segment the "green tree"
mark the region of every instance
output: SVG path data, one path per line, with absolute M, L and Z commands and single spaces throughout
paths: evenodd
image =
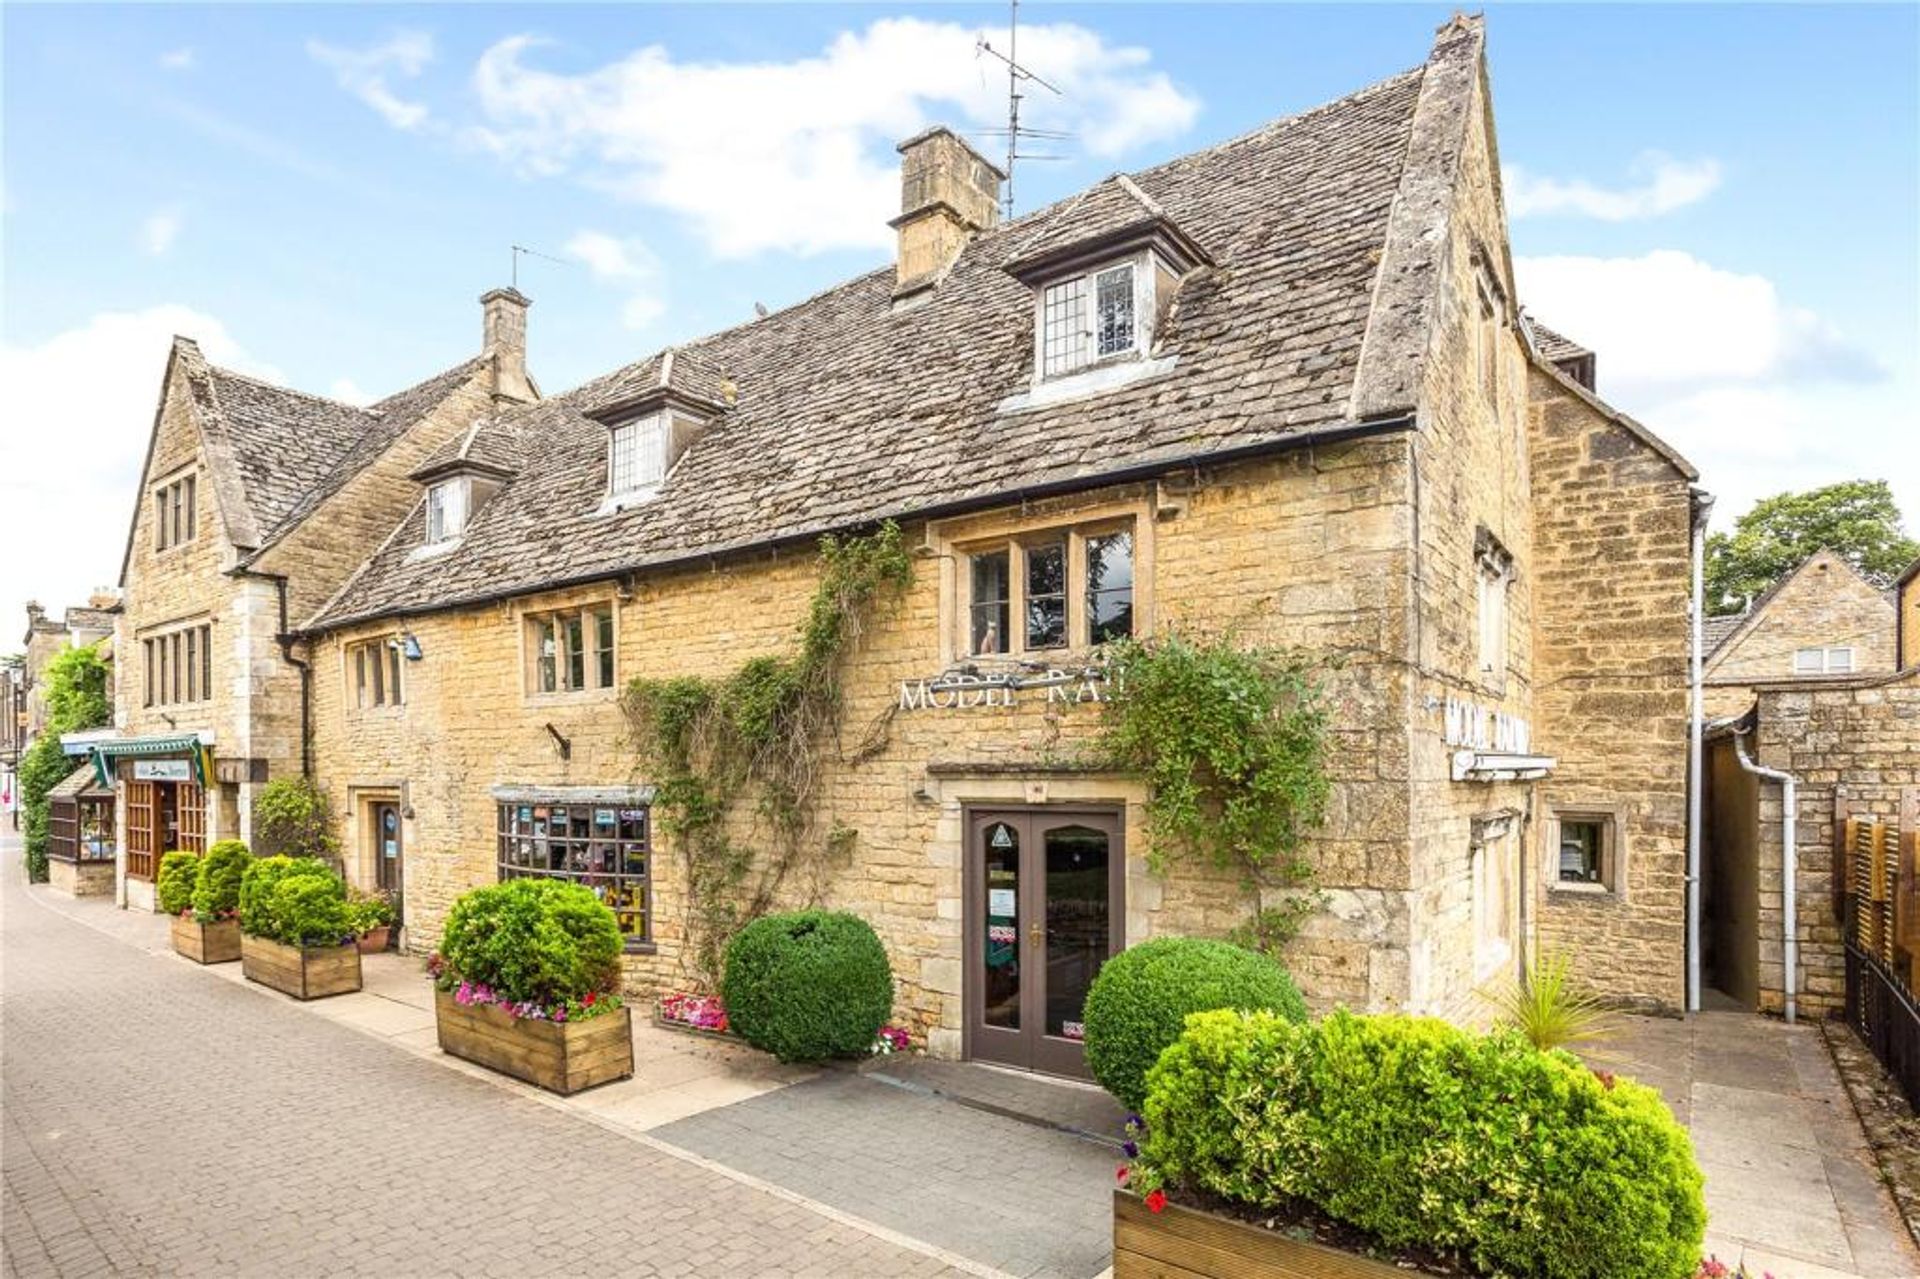
M 60 735 L 100 727 L 111 721 L 112 708 L 108 693 L 108 669 L 96 647 L 84 647 L 65 650 L 50 661 L 45 672 L 48 718 L 45 728 L 22 758 L 19 773 L 25 839 L 24 852 L 31 880 L 42 883 L 47 877 L 49 818 L 48 792 L 74 770 L 78 763 L 62 754 Z
M 1705 587 L 1709 614 L 1740 613 L 1748 600 L 1761 595 L 1817 551 L 1830 548 L 1874 584 L 1885 587 L 1920 554 L 1920 543 L 1905 535 L 1898 507 L 1887 481 L 1856 480 L 1804 492 L 1779 494 L 1762 500 L 1737 520 L 1731 533 L 1708 537 Z

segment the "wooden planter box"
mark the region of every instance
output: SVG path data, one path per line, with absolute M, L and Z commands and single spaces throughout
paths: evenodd
M 512 1016 L 494 1005 L 460 1005 L 449 992 L 436 991 L 435 1003 L 438 1040 L 442 1051 L 565 1096 L 608 1082 L 629 1078 L 634 1074 L 630 1006 L 585 1021 L 561 1023 Z
M 295 947 L 243 934 L 241 942 L 242 970 L 244 977 L 299 999 L 305 1000 L 358 991 L 362 986 L 360 956 L 355 944 L 331 947 Z
M 1159 1215 L 1150 1212 L 1140 1197 L 1124 1190 L 1114 1192 L 1113 1279 L 1406 1279 L 1410 1272 L 1386 1262 L 1286 1236 L 1247 1223 L 1169 1203 Z
M 201 964 L 222 963 L 242 959 L 242 939 L 237 920 L 231 919 L 208 923 L 197 922 L 191 915 L 174 916 L 171 922 L 171 942 L 175 953 Z

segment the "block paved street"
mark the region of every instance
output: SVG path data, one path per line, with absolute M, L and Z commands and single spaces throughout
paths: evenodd
M 0 925 L 4 1204 L 0 1220 L 7 1276 L 130 1274 L 641 1275 L 928 1275 L 957 1273 L 938 1257 L 903 1247 L 824 1213 L 616 1134 L 595 1123 L 439 1066 L 298 1008 L 281 997 L 216 979 L 169 956 L 144 953 L 53 912 L 26 894 L 15 841 L 0 842 Z

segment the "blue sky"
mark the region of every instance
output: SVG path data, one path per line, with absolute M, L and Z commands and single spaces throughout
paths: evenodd
M 0 610 L 35 593 L 56 606 L 114 578 L 168 332 L 192 331 L 216 360 L 320 393 L 365 400 L 420 379 L 478 349 L 478 293 L 506 279 L 513 242 L 565 259 L 523 261 L 534 372 L 550 392 L 888 261 L 896 140 L 933 121 L 991 128 L 1004 108 L 1004 78 L 972 43 L 1004 39 L 1004 6 L 402 7 L 10 7 L 4 9 L 4 366 L 16 408 L 1 427 L 0 532 L 13 547 L 36 520 L 100 514 L 58 550 L 0 567 Z M 1774 490 L 1863 475 L 1889 477 L 1920 525 L 1920 14 L 1916 7 L 1716 7 L 1494 7 L 1487 18 L 1499 136 L 1523 301 L 1552 325 L 1598 348 L 1601 391 L 1688 452 L 1731 512 Z M 1061 161 L 1021 166 L 1022 209 L 1348 92 L 1420 62 L 1448 7 L 1024 5 L 1023 59 L 1070 91 L 1062 101 L 1032 98 L 1035 118 L 1076 132 Z M 99 444 L 83 454 L 55 421 Z

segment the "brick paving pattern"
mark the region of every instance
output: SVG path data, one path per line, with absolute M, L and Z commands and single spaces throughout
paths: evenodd
M 0 1228 L 7 1276 L 124 1274 L 490 1276 L 569 1274 L 894 1276 L 956 1273 L 939 1261 L 521 1096 L 434 1065 L 255 990 L 215 980 L 173 958 L 135 951 L 27 900 L 13 857 L 7 858 L 0 917 L 5 983 L 0 999 L 5 1132 Z
M 1110 1264 L 1111 1188 L 1119 1153 L 1103 1145 L 852 1073 L 836 1072 L 654 1129 L 653 1136 L 865 1219 L 899 1230 L 1016 1275 L 1087 1279 Z

